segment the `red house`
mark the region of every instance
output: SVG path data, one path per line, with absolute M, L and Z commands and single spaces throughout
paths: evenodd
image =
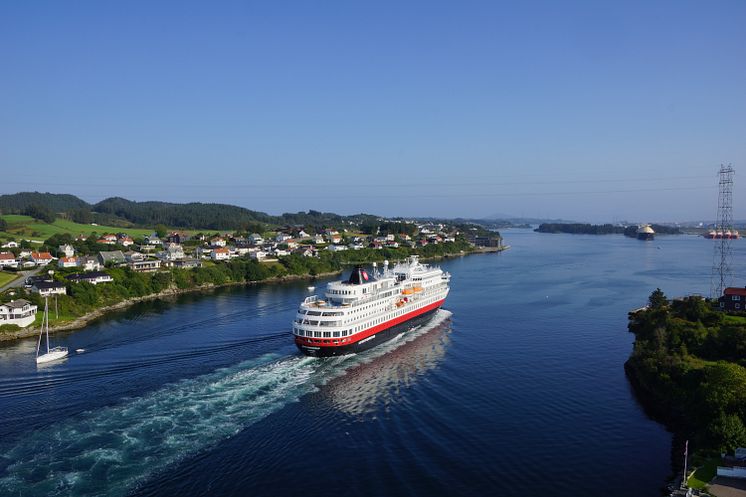
M 744 304 L 746 304 L 746 287 L 729 287 L 724 289 L 723 294 L 719 299 L 719 304 L 721 309 L 731 311 L 740 311 L 745 310 Z

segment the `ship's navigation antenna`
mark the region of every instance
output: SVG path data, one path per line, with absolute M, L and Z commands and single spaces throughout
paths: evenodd
M 731 239 L 733 230 L 732 203 L 734 169 L 730 164 L 726 166 L 721 165 L 719 172 L 719 185 L 718 210 L 715 230 L 716 236 L 711 277 L 711 297 L 716 300 L 723 294 L 723 290 L 730 285 L 732 278 L 731 262 L 732 254 Z

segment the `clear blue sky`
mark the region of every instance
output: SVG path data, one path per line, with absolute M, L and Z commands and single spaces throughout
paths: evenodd
M 555 2 L 328 2 L 4 2 L 0 4 L 0 193 L 30 190 L 74 193 L 92 202 L 114 195 L 138 200 L 205 201 L 227 202 L 273 213 L 310 209 L 395 215 L 482 216 L 499 213 L 596 221 L 633 220 L 679 220 L 715 217 L 717 194 L 715 173 L 720 163 L 732 163 L 736 169 L 736 218 L 745 218 L 746 169 L 746 2 Z

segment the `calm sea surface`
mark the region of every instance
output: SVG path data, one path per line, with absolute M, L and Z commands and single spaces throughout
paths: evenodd
M 512 249 L 501 254 L 471 256 L 441 263 L 452 275 L 452 294 L 432 323 L 406 336 L 360 355 L 326 360 L 302 357 L 295 349 L 288 331 L 299 301 L 307 295 L 307 282 L 226 289 L 209 294 L 138 305 L 79 331 L 54 337 L 55 343 L 86 350 L 62 362 L 38 368 L 34 362 L 35 339 L 0 345 L 0 496 L 87 495 L 396 495 L 611 496 L 656 495 L 670 471 L 671 434 L 644 414 L 625 378 L 623 367 L 634 338 L 626 330 L 627 311 L 641 305 L 657 286 L 670 296 L 708 292 L 713 242 L 690 236 L 661 237 L 650 243 L 617 236 L 549 235 L 514 229 L 504 233 Z M 737 259 L 743 257 L 742 242 L 735 242 Z

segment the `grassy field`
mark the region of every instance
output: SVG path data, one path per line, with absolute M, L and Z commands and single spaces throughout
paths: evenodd
M 17 275 L 14 273 L 10 273 L 2 271 L 0 271 L 0 287 L 2 287 L 15 279 Z
M 124 232 L 133 237 L 140 237 L 152 233 L 152 229 L 143 229 L 81 224 L 69 220 L 57 219 L 51 224 L 36 220 L 28 216 L 18 215 L 3 215 L 2 217 L 8 224 L 7 232 L 0 232 L 0 237 L 7 239 L 29 239 L 42 241 L 47 239 L 54 234 L 67 233 L 76 236 L 80 234 L 90 235 L 91 233 L 95 233 L 99 234 Z

